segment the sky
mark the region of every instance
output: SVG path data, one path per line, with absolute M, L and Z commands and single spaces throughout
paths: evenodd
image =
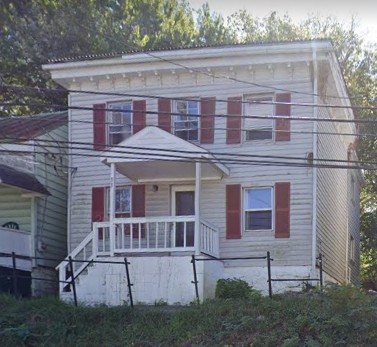
M 340 22 L 349 23 L 354 15 L 360 27 L 359 31 L 367 41 L 377 43 L 377 0 L 283 0 L 207 0 L 211 10 L 221 14 L 225 17 L 240 9 L 244 9 L 255 16 L 260 17 L 264 17 L 275 11 L 282 15 L 287 13 L 294 21 L 299 21 L 306 18 L 311 14 L 317 14 L 323 16 L 334 15 Z M 197 9 L 201 7 L 205 0 L 188 0 L 192 8 Z

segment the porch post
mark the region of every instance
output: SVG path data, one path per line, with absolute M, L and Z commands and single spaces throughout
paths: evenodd
M 115 238 L 115 207 L 116 185 L 116 168 L 115 163 L 111 163 L 110 182 L 110 191 L 109 212 L 109 224 L 110 222 L 109 228 L 110 236 L 109 234 L 110 250 L 110 256 L 114 256 Z
M 198 255 L 200 254 L 200 208 L 201 186 L 201 163 L 200 161 L 196 161 L 195 166 L 195 235 L 194 242 L 195 250 L 195 254 Z

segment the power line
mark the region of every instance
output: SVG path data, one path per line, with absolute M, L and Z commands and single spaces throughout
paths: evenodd
M 235 117 L 239 117 L 245 119 L 283 119 L 303 121 L 320 122 L 352 123 L 365 124 L 377 124 L 377 120 L 365 119 L 344 119 L 322 118 L 283 116 L 276 115 L 274 116 L 262 116 L 240 115 L 218 114 L 214 114 L 210 116 L 221 118 Z M 72 106 L 53 104 L 48 104 L 24 103 L 16 102 L 8 103 L 0 102 L 0 106 L 18 106 L 39 107 L 43 106 L 45 107 L 56 108 L 62 110 L 66 109 L 81 110 L 93 111 L 95 109 L 92 107 L 78 106 Z M 183 114 L 176 112 L 145 111 L 141 111 L 146 114 L 158 115 L 181 116 Z M 104 107 L 99 110 L 106 111 L 114 111 L 125 112 L 121 109 L 111 108 Z M 278 103 L 282 105 L 305 106 L 305 104 L 285 103 Z M 310 106 L 312 107 L 327 108 L 330 106 L 324 105 Z M 200 118 L 200 115 L 195 115 L 187 114 L 187 115 Z M 374 110 L 377 110 L 375 106 Z M 341 106 L 338 108 L 342 108 Z
M 333 159 L 322 159 L 316 158 L 310 159 L 299 157 L 277 156 L 262 155 L 240 154 L 220 152 L 214 152 L 210 161 L 225 164 L 255 164 L 275 166 L 323 167 L 357 169 L 371 169 L 371 166 L 377 166 L 377 162 L 371 162 L 353 161 Z M 191 162 L 196 160 L 203 161 L 207 159 L 200 157 L 206 152 L 198 151 L 187 151 L 167 149 L 159 149 L 147 147 L 140 147 L 120 146 L 117 148 L 123 148 L 129 151 L 112 148 L 106 151 L 98 153 L 73 153 L 71 152 L 67 155 L 76 156 L 84 156 L 102 158 L 119 158 L 120 156 L 115 154 L 122 154 L 122 158 L 145 160 L 168 160 L 172 158 L 179 161 Z M 77 145 L 68 147 L 68 149 L 82 151 L 95 151 L 90 143 L 90 147 L 81 147 L 78 145 L 87 145 L 84 143 L 73 143 Z M 353 165 L 341 165 L 315 164 L 316 160 L 317 162 L 344 163 L 348 163 Z M 276 159 L 287 160 L 284 162 L 268 160 L 257 161 L 248 158 L 267 159 Z M 2 150 L 2 152 L 14 152 L 31 153 L 27 151 L 7 150 Z M 53 144 L 46 146 L 50 148 L 60 148 Z M 188 156 L 189 155 L 197 155 L 196 157 Z M 153 153 L 144 152 L 149 151 Z
M 55 93 L 70 93 L 85 94 L 98 95 L 119 96 L 133 98 L 158 99 L 164 99 L 176 101 L 201 101 L 200 97 L 196 98 L 169 97 L 163 96 L 144 94 L 127 93 L 95 91 L 80 90 L 70 89 L 63 89 L 65 90 L 47 88 L 35 87 L 24 87 L 4 85 L 0 87 L 1 88 L 6 88 L 20 90 L 47 91 Z M 292 102 L 288 103 L 287 102 L 265 101 L 252 100 L 252 98 L 249 100 L 240 100 L 240 103 L 245 104 L 256 104 L 279 105 L 287 105 L 304 107 L 335 108 L 341 109 L 364 110 L 370 110 L 374 111 L 377 110 L 377 107 L 371 106 L 351 106 L 328 104 L 296 103 Z M 216 102 L 226 103 L 230 101 L 226 99 L 217 99 L 216 97 Z

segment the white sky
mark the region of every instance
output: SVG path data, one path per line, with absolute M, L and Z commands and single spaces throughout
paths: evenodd
M 252 15 L 262 18 L 274 11 L 281 15 L 287 13 L 293 20 L 298 21 L 305 19 L 311 14 L 317 14 L 323 16 L 334 15 L 340 22 L 349 23 L 352 15 L 356 16 L 356 19 L 359 24 L 361 34 L 365 36 L 366 41 L 377 43 L 377 0 L 282 0 L 207 0 L 210 6 L 211 11 L 215 11 L 222 14 L 225 18 L 232 13 L 240 9 L 244 9 Z M 192 8 L 197 9 L 201 7 L 205 0 L 188 0 Z

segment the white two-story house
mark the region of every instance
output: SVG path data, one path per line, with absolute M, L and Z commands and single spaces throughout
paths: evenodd
M 218 278 L 242 278 L 258 289 L 267 291 L 266 261 L 234 258 L 263 257 L 269 251 L 272 257 L 272 277 L 277 278 L 319 278 L 317 256 L 322 253 L 325 278 L 335 282 L 357 282 L 359 270 L 359 184 L 362 177 L 355 164 L 357 160 L 354 144 L 357 135 L 346 87 L 332 45 L 328 40 L 302 42 L 220 46 L 119 54 L 55 60 L 44 66 L 54 80 L 69 91 L 69 166 L 77 168 L 69 183 L 68 250 L 73 259 L 128 260 L 134 301 L 152 303 L 159 300 L 186 303 L 194 299 L 192 255 L 202 259 L 223 259 L 196 262 L 199 297 L 212 297 Z M 129 300 L 124 265 L 96 263 L 79 276 L 76 286 L 79 302 L 119 304 Z M 302 281 L 273 283 L 280 290 L 302 285 Z M 66 261 L 59 266 L 61 280 L 69 279 L 68 265 Z M 65 285 L 61 284 L 61 297 L 72 297 Z M 85 266 L 76 263 L 76 274 Z M 348 122 L 335 122 L 339 118 Z

